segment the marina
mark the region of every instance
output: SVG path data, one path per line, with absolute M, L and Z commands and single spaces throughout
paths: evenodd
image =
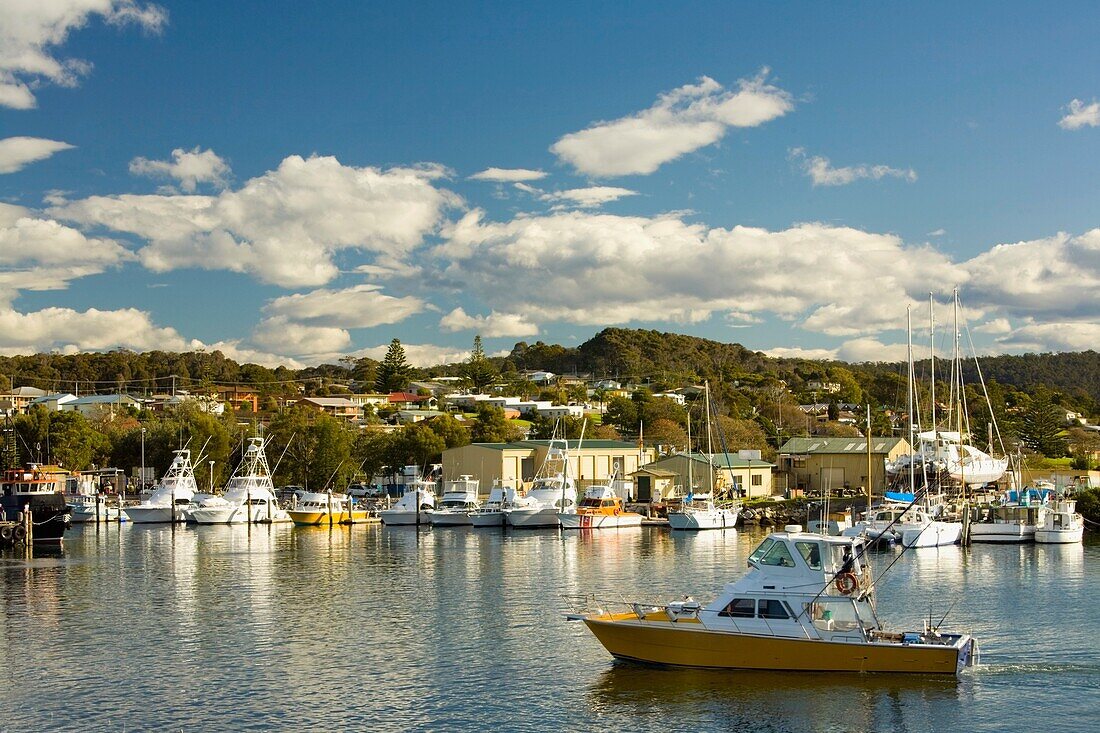
M 614 661 L 582 625 L 565 621 L 566 595 L 594 592 L 603 597 L 710 598 L 743 573 L 748 556 L 768 534 L 760 530 L 683 533 L 648 527 L 625 532 L 495 531 L 465 527 L 296 527 L 290 524 L 199 526 L 188 529 L 124 523 L 74 528 L 60 551 L 0 555 L 0 598 L 7 622 L 0 640 L 0 661 L 8 678 L 34 682 L 3 687 L 0 700 L 8 730 L 261 729 L 367 728 L 379 724 L 417 730 L 631 728 L 645 715 L 646 726 L 705 729 L 766 725 L 778 731 L 842 729 L 1022 731 L 1034 729 L 1033 718 L 1050 705 L 1079 721 L 1091 714 L 1100 673 L 1095 640 L 1100 633 L 1095 608 L 1100 546 L 1088 536 L 1084 544 L 951 546 L 906 552 L 885 578 L 879 612 L 896 629 L 921 627 L 930 612 L 947 627 L 970 633 L 981 642 L 980 664 L 959 676 L 826 674 L 670 669 Z M 290 690 L 318 690 L 321 696 L 305 707 Z M 896 557 L 893 551 L 871 555 L 877 568 Z M 57 705 L 57 690 L 81 705 Z M 422 680 L 410 696 L 409 679 Z

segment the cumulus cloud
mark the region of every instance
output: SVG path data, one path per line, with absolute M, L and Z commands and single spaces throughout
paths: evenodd
M 185 340 L 172 328 L 156 327 L 146 312 L 132 308 L 109 311 L 94 309 L 83 311 L 54 307 L 27 313 L 21 313 L 9 308 L 0 307 L 0 354 L 9 355 L 54 351 L 69 353 L 125 348 L 141 351 L 156 349 L 168 351 L 185 351 L 202 345 L 198 342 Z
M 202 150 L 197 146 L 188 152 L 180 148 L 174 149 L 171 154 L 172 161 L 151 160 L 141 157 L 134 158 L 129 165 L 129 171 L 135 175 L 176 179 L 181 190 L 192 194 L 200 183 L 209 183 L 218 188 L 225 188 L 230 171 L 229 165 L 212 150 Z
M 380 325 L 397 323 L 426 309 L 428 305 L 422 300 L 413 296 L 396 297 L 384 294 L 378 285 L 363 284 L 340 290 L 320 289 L 302 294 L 295 294 L 276 298 L 264 306 L 263 311 L 270 315 L 317 326 L 338 326 L 342 328 L 368 328 Z
M 773 358 L 803 359 L 814 360 L 837 360 L 837 349 L 817 348 L 789 347 L 773 347 L 775 348 L 764 349 L 763 353 Z
M 16 109 L 31 109 L 37 105 L 33 90 L 44 81 L 72 88 L 92 69 L 89 62 L 73 58 L 58 58 L 55 50 L 65 43 L 70 33 L 85 26 L 92 17 L 100 17 L 113 26 L 135 25 L 148 32 L 159 32 L 167 22 L 168 12 L 158 5 L 130 0 L 53 0 L 46 2 L 31 0 L 8 0 L 0 4 L 0 106 Z
M 487 316 L 469 316 L 461 307 L 457 307 L 440 320 L 440 326 L 443 330 L 452 332 L 465 330 L 476 331 L 481 335 L 487 337 L 521 337 L 537 335 L 539 331 L 538 326 L 519 314 L 513 314 L 492 312 Z
M 601 186 L 593 186 L 540 194 L 540 200 L 552 203 L 559 206 L 577 206 L 583 208 L 595 208 L 607 203 L 615 201 L 625 197 L 638 195 L 636 191 L 619 187 Z
M 281 315 L 265 319 L 258 324 L 252 334 L 251 343 L 269 351 L 306 357 L 329 354 L 342 351 L 351 344 L 350 334 L 344 329 L 336 327 L 307 325 L 291 321 L 286 317 Z
M 48 158 L 57 152 L 74 148 L 68 143 L 41 138 L 20 136 L 0 139 L 0 174 L 14 173 L 24 168 L 27 164 Z
M 912 168 L 904 169 L 893 168 L 885 165 L 872 165 L 862 164 L 854 166 L 833 167 L 828 159 L 822 156 L 808 156 L 803 148 L 793 148 L 789 154 L 790 158 L 800 164 L 805 174 L 811 178 L 814 186 L 839 186 L 849 184 L 861 179 L 879 180 L 885 177 L 901 178 L 910 182 L 917 180 L 917 174 Z
M 1076 237 L 1063 232 L 1047 238 L 997 245 L 963 264 L 969 275 L 966 300 L 973 305 L 998 308 L 1007 314 L 1022 317 L 1037 317 L 1041 315 L 1052 321 L 1091 318 L 1100 312 L 1100 229 L 1094 229 Z
M 439 226 L 446 208 L 460 204 L 459 197 L 432 184 L 447 172 L 441 166 L 425 166 L 384 169 L 344 166 L 334 158 L 289 156 L 274 170 L 250 180 L 236 190 L 225 190 L 215 196 L 187 195 L 131 195 L 97 196 L 53 206 L 52 215 L 88 226 L 101 226 L 138 236 L 147 242 L 138 252 L 144 266 L 156 272 L 192 267 L 247 273 L 265 282 L 289 288 L 322 286 L 339 274 L 334 258 L 340 251 L 357 250 L 374 255 L 384 268 L 398 265 Z
M 653 106 L 635 114 L 611 121 L 597 122 L 583 130 L 565 135 L 549 148 L 559 159 L 585 174 L 601 177 L 652 173 L 663 164 L 720 140 L 730 127 L 755 127 L 785 114 L 794 108 L 790 93 L 768 83 L 766 69 L 755 78 L 739 80 L 736 90 L 728 90 L 711 78 L 704 76 L 695 84 L 686 85 L 661 95 Z
M 896 303 L 919 299 L 934 284 L 962 282 L 966 273 L 932 248 L 907 246 L 898 237 L 817 223 L 803 224 L 779 231 L 748 227 L 725 229 L 688 224 L 675 217 L 628 217 L 575 211 L 521 217 L 502 223 L 484 221 L 477 209 L 443 231 L 447 241 L 435 249 L 446 282 L 464 284 L 497 312 L 522 314 L 534 323 L 558 320 L 585 325 L 602 325 L 640 321 L 695 323 L 725 312 L 743 320 L 767 312 L 831 336 L 852 337 L 897 327 L 900 318 Z
M 836 351 L 836 358 L 842 361 L 854 363 L 873 362 L 895 362 L 906 361 L 908 357 L 908 347 L 906 343 L 894 344 L 885 344 L 875 338 L 860 338 L 844 341 Z
M 469 176 L 469 180 L 471 180 L 506 183 L 513 182 L 521 182 L 539 180 L 546 177 L 548 174 L 540 170 L 524 169 L 507 169 L 491 167 Z
M 470 357 L 471 351 L 451 347 L 428 344 L 412 344 L 403 342 L 402 346 L 408 361 L 413 367 L 423 367 L 464 362 Z M 389 343 L 384 344 L 359 350 L 350 355 L 357 357 L 366 357 L 381 360 L 385 355 L 389 347 Z
M 0 303 L 10 302 L 19 290 L 63 290 L 71 280 L 98 273 L 134 258 L 131 252 L 113 240 L 105 238 L 91 238 L 76 230 L 53 220 L 38 217 L 23 207 L 0 203 Z
M 1002 349 L 1011 352 L 1049 352 L 1095 350 L 1100 342 L 1100 323 L 1084 321 L 1070 322 L 1029 322 L 996 340 Z
M 1100 126 L 1100 102 L 1095 101 L 1086 105 L 1082 100 L 1074 99 L 1066 107 L 1067 112 L 1058 123 L 1063 129 L 1076 130 L 1086 126 L 1091 127 Z

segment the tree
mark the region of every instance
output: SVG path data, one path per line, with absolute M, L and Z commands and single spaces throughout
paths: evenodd
M 447 449 L 467 445 L 471 442 L 470 437 L 470 430 L 453 416 L 444 414 L 423 422 L 442 438 Z
M 731 418 L 724 416 L 717 416 L 713 430 L 716 451 L 721 448 L 721 439 L 724 438 L 725 448 L 730 452 L 735 452 L 741 450 L 760 450 L 763 457 L 775 451 L 768 443 L 767 436 L 760 424 L 753 420 Z
M 472 427 L 471 432 L 472 443 L 490 443 L 507 442 L 519 439 L 520 435 L 518 428 L 508 423 L 501 408 L 491 405 L 481 404 L 478 408 L 476 421 Z
M 634 433 L 638 430 L 639 416 L 637 407 L 633 400 L 623 397 L 613 397 L 607 404 L 604 419 L 605 423 L 613 425 L 622 433 Z
M 1054 403 L 1050 391 L 1041 387 L 1032 395 L 1021 416 L 1019 433 L 1021 441 L 1029 448 L 1047 457 L 1057 458 L 1065 456 L 1067 451 L 1066 439 L 1063 433 L 1063 426 L 1066 409 L 1057 407 Z
M 475 335 L 471 355 L 463 367 L 463 377 L 473 393 L 481 393 L 497 379 L 497 370 L 485 355 L 480 335 Z
M 644 423 L 644 437 L 647 442 L 670 446 L 675 449 L 682 450 L 688 447 L 688 437 L 686 432 L 679 424 L 672 420 L 662 418 L 650 423 Z
M 385 393 L 399 391 L 405 388 L 408 384 L 411 367 L 407 361 L 405 353 L 399 339 L 394 338 L 391 343 L 383 360 L 376 369 L 376 390 Z

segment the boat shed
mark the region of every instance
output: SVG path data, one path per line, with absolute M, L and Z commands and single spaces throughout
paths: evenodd
M 765 497 L 772 495 L 774 464 L 756 458 L 752 459 L 742 457 L 735 453 L 693 454 L 677 453 L 660 459 L 642 468 L 662 469 L 675 475 L 675 483 L 680 486 L 683 494 L 688 494 L 689 484 L 693 484 L 697 491 L 709 491 L 711 477 L 707 474 L 713 471 L 715 494 L 729 493 L 733 496 L 750 498 Z
M 854 490 L 867 486 L 868 474 L 867 439 L 860 437 L 796 437 L 788 440 L 779 450 L 778 469 L 786 475 L 788 489 L 799 489 L 811 494 L 820 494 L 825 491 Z M 871 489 L 879 494 L 885 490 L 885 463 L 910 452 L 909 443 L 903 439 L 890 437 L 873 437 L 871 441 Z
M 475 443 L 445 450 L 442 456 L 444 481 L 455 480 L 465 474 L 477 477 L 480 482 L 480 494 L 487 495 L 495 480 L 500 480 L 515 485 L 529 485 L 549 452 L 550 440 L 526 440 L 503 443 Z M 616 474 L 621 478 L 628 476 L 654 458 L 654 450 L 650 448 L 639 449 L 638 443 L 615 440 L 586 440 L 579 444 L 577 440 L 569 440 L 568 445 L 570 466 L 569 472 L 580 489 L 597 482 L 604 482 Z

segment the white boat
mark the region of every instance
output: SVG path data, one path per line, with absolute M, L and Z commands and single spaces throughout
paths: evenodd
M 431 512 L 437 503 L 434 491 L 435 483 L 424 480 L 418 480 L 409 485 L 402 497 L 390 508 L 382 510 L 379 515 L 383 524 L 390 525 L 403 525 L 430 524 Z
M 622 498 L 615 494 L 612 487 L 613 479 L 608 484 L 591 486 L 587 489 L 579 506 L 572 512 L 560 513 L 556 516 L 563 529 L 604 529 L 628 527 L 640 527 L 643 519 L 641 514 L 625 511 Z
M 715 503 L 711 494 L 706 493 L 701 495 L 691 494 L 687 497 L 679 510 L 668 512 L 669 527 L 673 530 L 697 530 L 733 528 L 736 524 L 740 510 L 740 505 L 729 507 L 720 506 Z
M 503 527 L 505 523 L 504 509 L 513 506 L 517 498 L 516 488 L 505 484 L 498 479 L 494 483 L 487 501 L 480 508 L 469 515 L 470 523 L 475 527 Z
M 911 501 L 907 503 L 894 501 L 874 511 L 871 516 L 842 531 L 840 536 L 851 537 L 863 536 L 871 543 L 901 544 L 906 547 L 933 547 L 957 544 L 963 526 L 957 522 L 947 522 L 935 519 L 926 508 L 911 505 Z
M 1008 543 L 1034 542 L 1038 527 L 1044 523 L 1047 507 L 1041 503 L 1028 500 L 1023 503 L 1017 502 L 978 506 L 974 521 L 970 525 L 971 542 Z
M 547 455 L 531 487 L 523 497 L 517 498 L 513 505 L 503 510 L 508 527 L 517 528 L 559 527 L 559 515 L 575 513 L 577 492 L 574 480 L 568 474 L 569 462 L 567 441 L 551 439 Z
M 198 492 L 189 450 L 176 450 L 173 460 L 157 487 L 149 497 L 137 505 L 124 508 L 124 513 L 129 520 L 135 523 L 163 523 L 185 521 L 184 512 L 191 507 L 192 498 Z
M 1043 516 L 1041 524 L 1037 526 L 1035 533 L 1035 542 L 1045 544 L 1060 544 L 1079 543 L 1083 541 L 1084 521 L 1082 515 L 1076 512 L 1076 500 L 1064 497 L 1053 500 L 1048 506 Z
M 472 525 L 470 515 L 481 508 L 479 497 L 479 481 L 468 475 L 461 475 L 458 479 L 445 482 L 443 495 L 439 507 L 429 512 L 430 523 L 434 526 L 449 526 Z
M 227 484 L 223 495 L 202 498 L 188 513 L 188 520 L 200 524 L 278 523 L 291 521 L 289 514 L 280 507 L 276 498 L 262 439 L 254 436 L 249 442 L 241 462 Z
M 99 497 L 98 505 L 95 496 L 83 496 L 78 498 L 70 495 L 67 502 L 70 508 L 69 521 L 74 524 L 101 521 L 119 521 L 120 511 L 114 497 L 106 495 Z M 125 521 L 125 513 L 122 517 Z

